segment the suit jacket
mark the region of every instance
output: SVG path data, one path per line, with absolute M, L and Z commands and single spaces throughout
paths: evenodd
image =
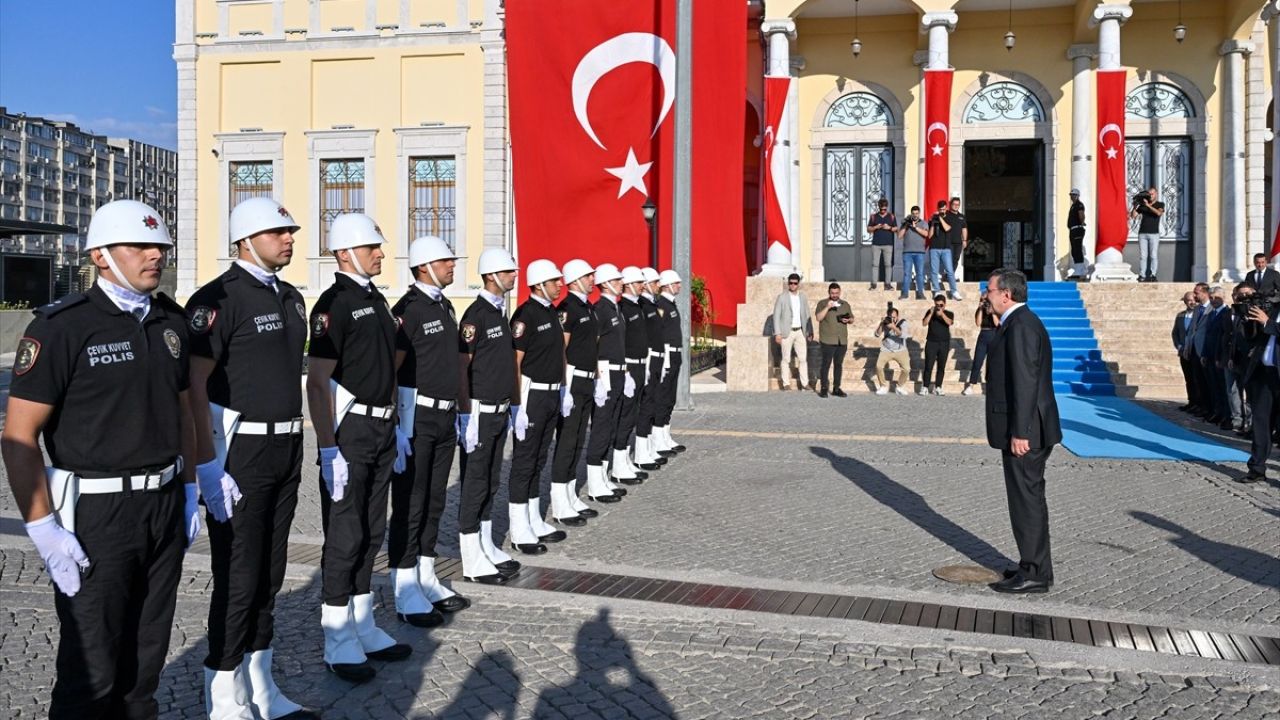
M 1172 330 L 1172 339 L 1175 349 L 1181 352 L 1185 344 L 1188 332 L 1188 324 L 1186 320 L 1190 312 L 1185 310 L 1177 314 Z
M 1050 447 L 1062 441 L 1060 420 L 1052 385 L 1052 350 L 1049 336 L 1042 322 L 1029 308 L 1021 307 L 1012 312 L 1000 326 L 989 350 L 988 361 L 988 386 L 986 394 L 986 421 L 988 442 L 992 448 L 1008 450 L 1011 438 L 1017 437 L 1028 440 L 1032 448 Z
M 1249 343 L 1247 364 L 1243 376 L 1243 381 L 1247 384 L 1255 373 L 1270 370 L 1275 373 L 1275 368 L 1267 368 L 1262 362 L 1266 347 L 1273 336 L 1280 336 L 1280 325 L 1277 321 L 1280 316 L 1280 311 L 1276 311 L 1264 326 L 1252 321 L 1244 323 L 1243 334 Z
M 1231 313 L 1228 307 L 1224 306 L 1220 309 L 1211 311 L 1206 320 L 1205 340 L 1203 348 L 1202 357 L 1210 363 L 1215 363 L 1219 360 L 1225 360 L 1223 349 L 1224 342 L 1231 332 Z
M 1204 343 L 1209 323 L 1208 322 L 1212 309 L 1209 304 L 1195 306 L 1193 310 L 1193 321 L 1189 330 L 1188 345 L 1190 350 L 1198 357 L 1204 354 Z
M 814 324 L 812 308 L 803 294 L 797 292 L 801 311 L 805 316 L 796 322 L 792 316 L 790 296 L 789 291 L 784 290 L 776 300 L 773 312 L 774 334 L 786 337 L 791 332 L 791 328 L 798 326 L 803 327 L 803 333 L 807 336 L 812 335 L 814 331 Z
M 1260 295 L 1280 294 L 1280 271 L 1268 267 L 1262 274 L 1260 279 L 1256 270 L 1251 270 L 1246 274 L 1244 282 L 1254 288 Z

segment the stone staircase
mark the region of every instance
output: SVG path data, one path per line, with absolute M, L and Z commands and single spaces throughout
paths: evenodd
M 1117 396 L 1151 399 L 1186 400 L 1185 388 L 1177 355 L 1172 345 L 1171 330 L 1176 314 L 1183 309 L 1180 298 L 1191 287 L 1191 283 L 1081 283 L 1079 289 L 1102 355 L 1101 359 L 1112 374 Z

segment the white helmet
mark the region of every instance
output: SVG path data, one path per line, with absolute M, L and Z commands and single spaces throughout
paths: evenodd
M 633 266 L 627 266 L 622 269 L 621 274 L 622 279 L 625 284 L 640 283 L 644 282 L 644 277 L 639 267 Z
M 328 248 L 331 252 L 358 247 L 380 245 L 384 243 L 385 239 L 380 229 L 371 217 L 362 213 L 346 213 L 336 216 L 332 222 L 328 235 Z
M 661 272 L 658 281 L 661 287 L 683 282 L 681 278 L 674 270 L 669 269 Z
M 590 264 L 583 260 L 579 259 L 572 259 L 565 264 L 563 270 L 563 277 L 566 282 L 571 283 L 577 280 L 595 272 L 594 268 Z
M 119 200 L 104 204 L 93 214 L 87 234 L 85 251 L 117 244 L 145 244 L 172 247 L 173 242 L 160 213 L 148 205 L 134 200 Z
M 425 236 L 416 239 L 411 243 L 408 256 L 409 266 L 415 268 L 425 264 L 441 260 L 456 259 L 463 258 L 449 248 L 441 238 L 433 236 Z
M 279 228 L 289 228 L 291 232 L 297 232 L 300 227 L 285 208 L 274 200 L 267 197 L 254 197 L 241 202 L 232 210 L 229 221 L 229 231 L 230 241 L 234 243 L 264 231 Z
M 644 282 L 649 283 L 659 281 L 659 273 L 654 269 L 650 267 L 645 267 L 641 269 L 644 280 Z
M 526 270 L 526 282 L 531 287 L 538 286 L 545 282 L 562 277 L 564 276 L 551 260 L 539 259 L 530 263 Z
M 514 258 L 507 250 L 497 247 L 491 247 L 484 250 L 479 258 L 477 271 L 481 275 L 518 270 L 518 266 Z
M 622 276 L 615 264 L 605 263 L 595 268 L 595 281 L 596 285 L 602 285 L 609 281 L 620 280 Z

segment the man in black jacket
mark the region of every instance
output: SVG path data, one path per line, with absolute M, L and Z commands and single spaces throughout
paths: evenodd
M 1266 480 L 1266 466 L 1272 445 L 1272 412 L 1280 391 L 1280 376 L 1277 372 L 1277 337 L 1280 333 L 1280 328 L 1277 324 L 1278 309 L 1269 314 L 1260 307 L 1254 306 L 1249 309 L 1243 333 L 1250 341 L 1248 362 L 1244 375 L 1244 379 L 1252 413 L 1252 442 L 1247 474 L 1237 480 L 1243 484 Z
M 1049 337 L 1040 319 L 1025 306 L 1027 295 L 1026 276 L 1015 270 L 997 269 L 989 278 L 988 295 L 993 311 L 1000 314 L 999 332 L 990 349 L 985 413 L 989 445 L 1001 451 L 1012 526 L 1020 557 L 1018 567 L 1005 571 L 1006 578 L 991 587 L 1001 593 L 1044 593 L 1053 583 L 1044 470 L 1053 447 L 1063 439 L 1052 384 L 1052 351 Z
M 1258 253 L 1253 256 L 1254 271 L 1249 272 L 1243 281 L 1260 294 L 1266 296 L 1280 294 L 1280 272 L 1268 267 L 1266 254 Z
M 1193 293 L 1188 292 L 1183 295 L 1182 300 L 1185 309 L 1178 313 L 1173 324 L 1171 335 L 1173 344 L 1178 354 L 1187 394 L 1187 403 L 1178 409 L 1185 411 L 1189 411 L 1198 405 L 1197 388 L 1194 372 L 1194 366 L 1186 356 L 1184 349 L 1189 337 L 1189 331 L 1194 315 L 1194 309 L 1196 305 Z

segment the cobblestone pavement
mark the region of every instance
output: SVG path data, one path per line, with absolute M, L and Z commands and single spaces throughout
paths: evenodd
M 1059 447 L 1048 467 L 1057 585 L 1046 597 L 1012 598 L 935 580 L 930 570 L 946 564 L 975 563 L 999 568 L 1014 553 L 997 454 L 982 443 L 981 398 L 867 397 L 820 400 L 811 394 L 697 395 L 697 410 L 676 415 L 674 435 L 692 449 L 589 524 L 529 563 L 709 582 L 836 592 L 1275 635 L 1280 609 L 1280 487 L 1231 483 L 1241 468 L 1200 463 L 1082 460 Z M 867 717 L 1260 718 L 1280 715 L 1280 674 L 1273 668 L 1005 638 L 729 611 L 713 611 L 515 589 L 458 587 L 477 602 L 445 627 L 423 632 L 397 623 L 392 608 L 379 609 L 381 624 L 417 649 L 411 661 L 383 666 L 376 682 L 352 689 L 320 668 L 319 596 L 310 567 L 292 566 L 280 607 L 277 654 L 282 684 L 289 693 L 337 718 L 460 717 Z M 9 493 L 0 495 L 0 716 L 40 717 L 47 698 L 58 631 L 48 584 L 24 535 Z M 201 716 L 200 676 L 208 586 L 207 557 L 190 555 L 161 696 L 165 718 Z M 312 543 L 320 538 L 316 471 L 308 464 L 293 540 Z M 455 483 L 441 538 L 442 552 L 454 555 Z M 505 498 L 498 498 L 494 524 L 505 524 Z M 391 600 L 383 578 L 378 591 Z

